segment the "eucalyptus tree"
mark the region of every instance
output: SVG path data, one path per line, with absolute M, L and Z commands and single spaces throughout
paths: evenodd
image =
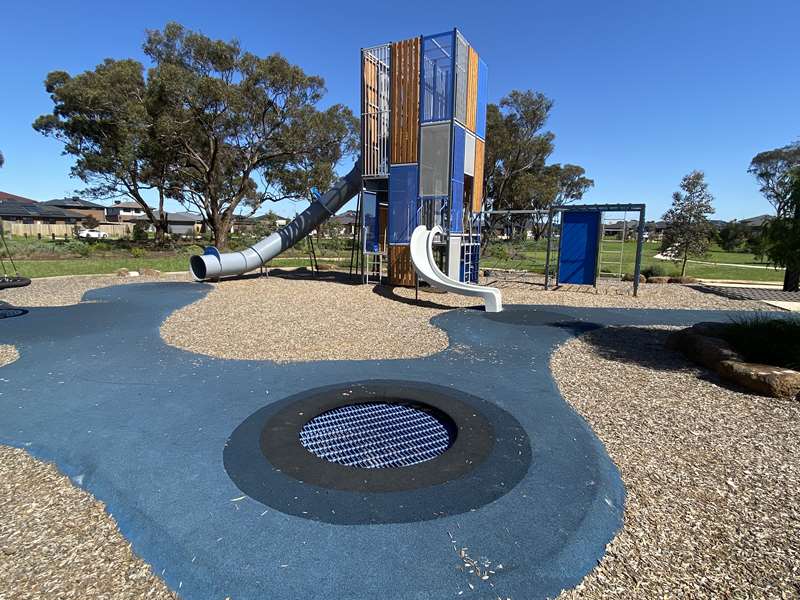
M 201 214 L 217 246 L 225 247 L 236 211 L 252 215 L 267 202 L 285 199 L 312 198 L 311 187 L 325 189 L 334 177 L 336 164 L 345 156 L 355 151 L 357 122 L 351 111 L 338 103 L 323 110 L 318 107 L 326 92 L 323 78 L 310 75 L 278 54 L 262 57 L 242 50 L 238 41 L 215 40 L 171 22 L 162 30 L 148 31 L 143 49 L 150 62 L 147 69 L 137 60 L 107 60 L 95 69 L 73 77 L 61 70 L 49 74 L 45 85 L 54 102 L 53 113 L 38 118 L 33 127 L 64 142 L 64 153 L 76 157 L 71 173 L 89 184 L 88 193 L 96 197 L 126 196 L 139 204 L 159 231 L 166 231 L 165 200 L 172 199 Z M 158 200 L 158 213 L 148 206 L 147 199 L 155 194 Z

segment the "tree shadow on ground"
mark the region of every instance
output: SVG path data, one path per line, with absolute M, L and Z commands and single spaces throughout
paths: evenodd
M 483 312 L 483 306 L 455 306 L 443 304 L 427 299 L 421 297 L 418 299 L 402 296 L 395 293 L 395 286 L 382 284 L 373 286 L 373 293 L 390 300 L 413 306 L 442 310 L 451 310 L 462 309 Z M 439 292 L 427 289 L 421 292 L 426 295 L 443 294 L 445 292 Z
M 321 270 L 316 273 L 306 267 L 302 267 L 294 269 L 284 269 L 277 267 L 268 269 L 265 273 L 253 272 L 235 276 L 227 277 L 218 282 L 249 280 L 272 277 L 289 280 L 294 280 L 317 281 L 327 283 L 336 283 L 346 285 L 361 285 L 360 278 L 355 275 L 351 275 L 346 272 L 331 270 Z
M 681 353 L 667 347 L 667 340 L 672 330 L 649 327 L 620 326 L 622 327 L 605 327 L 600 330 L 591 332 L 582 338 L 600 357 L 611 361 L 636 365 L 649 369 L 662 372 L 694 372 L 699 379 L 713 383 L 723 388 L 738 392 L 752 393 L 719 377 L 716 373 L 691 361 Z
M 688 361 L 680 354 L 667 348 L 665 343 L 671 331 L 655 328 L 624 326 L 620 327 L 606 327 L 599 331 L 593 332 L 581 338 L 585 343 L 589 344 L 598 355 L 607 360 L 629 364 L 634 364 L 651 369 L 663 371 L 674 371 L 685 370 L 689 365 Z

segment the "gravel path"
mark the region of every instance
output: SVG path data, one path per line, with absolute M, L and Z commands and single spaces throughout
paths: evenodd
M 189 281 L 191 277 L 187 274 L 173 274 L 163 275 L 159 278 L 142 276 L 134 277 L 122 277 L 114 275 L 94 276 L 70 276 L 33 279 L 31 285 L 23 288 L 13 288 L 0 290 L 0 301 L 4 301 L 14 306 L 23 307 L 62 306 L 79 303 L 84 293 L 92 289 L 124 284 L 160 281 Z
M 117 529 L 114 519 L 105 512 L 104 505 L 86 492 L 76 487 L 52 465 L 34 459 L 23 450 L 0 446 L 0 599 L 17 600 L 84 598 L 145 599 L 176 599 L 161 579 L 152 574 L 150 567 L 133 553 L 129 544 Z
M 342 275 L 328 272 L 316 279 L 306 272 L 283 271 L 278 275 L 224 281 L 215 285 L 214 290 L 201 300 L 172 314 L 161 327 L 161 334 L 167 343 L 190 351 L 227 359 L 256 359 L 280 362 L 322 360 L 390 359 L 424 357 L 448 348 L 448 335 L 429 323 L 431 317 L 456 307 L 482 307 L 480 300 L 459 295 L 420 291 L 420 302 L 415 301 L 415 289 L 350 285 Z M 728 299 L 680 285 L 643 285 L 637 298 L 622 293 L 630 286 L 602 286 L 599 293 L 583 289 L 549 292 L 529 283 L 491 280 L 487 282 L 502 288 L 504 304 L 551 304 L 598 307 L 726 309 L 771 309 L 762 303 Z
M 627 488 L 625 524 L 598 567 L 574 590 L 562 594 L 562 598 L 799 598 L 800 590 L 800 404 L 746 394 L 723 387 L 707 372 L 698 370 L 679 355 L 664 349 L 666 333 L 663 329 L 611 328 L 591 333 L 565 344 L 554 354 L 551 365 L 562 394 L 591 425 L 618 466 Z

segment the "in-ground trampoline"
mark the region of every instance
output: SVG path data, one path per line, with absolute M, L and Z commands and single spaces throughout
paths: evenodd
M 159 324 L 173 311 L 200 298 L 209 288 L 197 284 L 156 283 L 119 286 L 89 292 L 79 306 L 31 308 L 27 314 L 0 321 L 3 341 L 19 348 L 20 360 L 2 368 L 0 383 L 0 440 L 51 461 L 105 503 L 134 548 L 183 598 L 436 598 L 459 597 L 546 598 L 576 584 L 597 563 L 621 523 L 625 494 L 618 472 L 588 426 L 560 397 L 547 367 L 551 349 L 573 335 L 604 324 L 674 324 L 728 318 L 726 313 L 513 307 L 494 317 L 479 311 L 455 310 L 432 319 L 450 336 L 451 350 L 417 360 L 337 361 L 279 365 L 268 362 L 211 359 L 165 345 L 159 336 Z

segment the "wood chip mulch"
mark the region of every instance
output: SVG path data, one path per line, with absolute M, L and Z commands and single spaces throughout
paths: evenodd
M 446 349 L 449 342 L 447 334 L 429 323 L 431 317 L 453 308 L 482 306 L 480 299 L 421 290 L 419 302 L 414 288 L 348 284 L 344 274 L 324 273 L 317 280 L 309 274 L 285 272 L 278 276 L 222 281 L 204 298 L 173 313 L 162 326 L 161 333 L 167 343 L 189 351 L 227 359 L 270 360 L 281 363 L 296 361 L 395 359 L 424 357 Z M 737 301 L 702 293 L 683 285 L 642 285 L 639 297 L 628 296 L 630 285 L 601 285 L 598 292 L 587 288 L 546 292 L 537 278 L 525 282 L 488 280 L 483 283 L 501 287 L 504 304 L 548 304 L 595 307 L 726 309 L 773 309 L 761 303 Z
M 0 367 L 7 365 L 14 362 L 19 359 L 19 354 L 17 349 L 15 346 L 7 344 L 0 344 Z
M 551 365 L 562 394 L 592 427 L 619 468 L 627 490 L 624 526 L 608 547 L 606 556 L 577 588 L 563 593 L 561 598 L 800 598 L 800 403 L 756 396 L 726 387 L 708 371 L 698 369 L 681 356 L 664 348 L 667 330 L 623 327 L 602 329 L 566 343 L 553 356 Z
M 168 600 L 177 598 L 151 570 L 149 566 L 132 552 L 129 544 L 120 533 L 113 518 L 105 510 L 104 504 L 74 485 L 51 464 L 36 460 L 23 450 L 0 446 L 0 600 L 77 599 L 95 598 Z

